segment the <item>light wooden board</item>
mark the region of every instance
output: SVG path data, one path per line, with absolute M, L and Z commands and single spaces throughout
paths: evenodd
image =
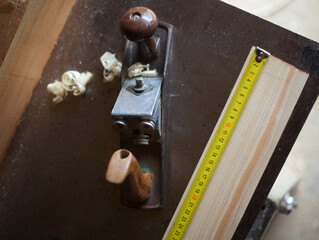
M 31 96 L 32 92 L 40 77 L 44 67 L 57 40 L 67 18 L 74 4 L 75 0 L 56 0 L 52 1 L 40 0 L 31 0 L 24 17 L 19 27 L 0 70 L 0 155 L 1 160 L 10 141 L 15 131 L 17 125 Z
M 294 67 L 272 56 L 270 56 L 255 86 L 225 151 L 197 210 L 183 239 L 231 239 L 252 196 L 291 114 L 305 84 L 308 77 L 307 73 L 302 72 Z M 254 50 L 254 47 L 251 51 L 212 134 L 202 155 L 191 179 L 163 238 L 166 239 L 173 224 L 191 186 L 222 119 L 223 118 L 238 85 L 242 77 Z

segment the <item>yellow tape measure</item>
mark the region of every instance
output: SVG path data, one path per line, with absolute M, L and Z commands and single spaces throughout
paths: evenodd
M 179 240 L 183 238 L 195 212 L 209 183 L 210 180 L 214 173 L 220 159 L 234 130 L 244 108 L 259 76 L 267 59 L 270 54 L 267 52 L 257 47 L 240 82 L 226 113 L 219 128 L 207 153 L 198 173 L 188 194 L 176 219 L 167 239 L 172 240 Z

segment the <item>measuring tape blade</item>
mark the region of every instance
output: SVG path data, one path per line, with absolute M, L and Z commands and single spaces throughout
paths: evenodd
M 240 82 L 223 119 L 211 144 L 203 162 L 187 196 L 176 219 L 167 239 L 172 240 L 182 240 L 189 225 L 199 204 L 220 160 L 230 138 L 233 132 L 251 93 L 260 74 L 267 59 L 270 54 L 262 49 L 257 47 Z

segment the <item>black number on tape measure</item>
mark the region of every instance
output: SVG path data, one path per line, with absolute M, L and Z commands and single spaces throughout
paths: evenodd
M 212 155 L 213 157 L 217 157 L 217 153 L 215 151 Z
M 181 229 L 185 226 L 183 224 L 179 224 L 179 228 Z
M 219 140 L 220 142 L 224 142 L 224 138 L 220 138 Z
M 223 134 L 227 134 L 229 132 L 225 130 L 224 129 Z
M 189 215 L 190 214 L 190 210 L 186 209 L 185 212 L 186 215 Z
M 209 172 L 210 171 L 210 167 L 206 167 L 205 170 L 205 171 Z
M 215 163 L 213 162 L 215 161 L 211 160 L 210 159 L 209 164 L 213 165 Z
M 189 202 L 188 206 L 191 208 L 195 205 L 193 204 L 195 203 Z
M 239 109 L 233 108 L 233 111 L 237 112 L 238 110 Z
M 238 104 L 242 104 L 242 102 L 238 101 L 237 102 Z
M 203 186 L 203 182 L 201 180 L 198 184 L 199 186 Z
M 181 220 L 184 222 L 186 222 L 187 219 L 184 215 Z
M 240 94 L 241 97 L 245 97 L 245 95 L 244 94 Z
M 200 189 L 195 189 L 195 193 L 199 194 L 200 193 Z
M 179 236 L 180 234 L 179 230 L 178 232 L 177 230 L 175 233 L 176 236 Z
M 205 174 L 204 174 L 201 176 L 205 179 L 207 179 L 207 175 Z
M 221 146 L 219 145 L 217 145 L 216 148 L 218 150 L 220 150 Z
M 249 87 L 243 86 L 243 88 L 247 90 L 248 88 Z

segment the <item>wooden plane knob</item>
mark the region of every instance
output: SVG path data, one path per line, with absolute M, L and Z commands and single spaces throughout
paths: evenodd
M 121 19 L 120 24 L 120 30 L 123 35 L 129 40 L 137 43 L 142 53 L 147 54 L 148 52 L 152 53 L 156 53 L 157 44 L 153 36 L 158 28 L 158 21 L 157 17 L 153 11 L 147 8 L 143 7 L 135 7 L 125 12 Z
M 113 154 L 106 172 L 106 180 L 112 183 L 117 184 L 121 186 L 121 192 L 126 202 L 131 203 L 142 203 L 148 199 L 151 191 L 152 175 L 151 173 L 145 173 L 143 174 L 140 166 L 138 162 L 134 156 L 130 151 L 124 149 L 120 149 Z

